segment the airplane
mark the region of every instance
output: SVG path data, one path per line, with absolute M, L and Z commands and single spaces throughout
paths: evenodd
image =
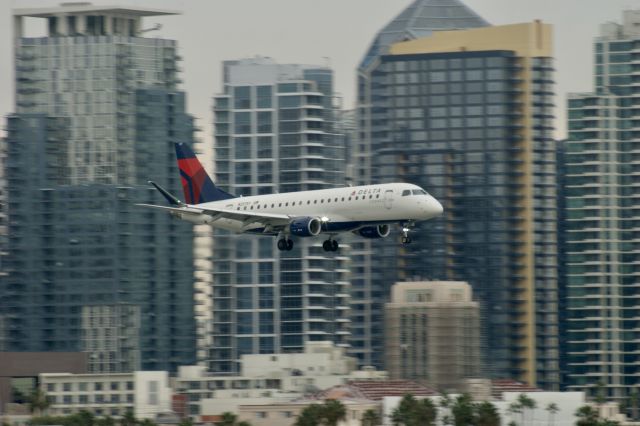
M 277 246 L 280 251 L 291 251 L 294 245 L 291 236 L 306 237 L 327 236 L 322 248 L 327 252 L 338 250 L 339 244 L 335 236 L 344 232 L 351 232 L 361 237 L 371 239 L 385 238 L 391 234 L 391 225 L 400 224 L 403 244 L 411 243 L 409 232 L 417 222 L 434 218 L 442 214 L 444 208 L 435 198 L 418 186 L 405 183 L 391 183 L 264 195 L 237 197 L 218 188 L 207 174 L 191 148 L 186 143 L 176 143 L 175 147 L 185 202 L 180 200 L 153 181 L 149 181 L 163 196 L 171 206 L 137 204 L 143 207 L 165 210 L 175 217 L 196 224 L 205 224 L 235 232 L 277 236 Z

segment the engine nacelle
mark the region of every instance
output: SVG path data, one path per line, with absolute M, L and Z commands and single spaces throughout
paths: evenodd
M 213 218 L 209 215 L 203 214 L 187 213 L 171 212 L 172 216 L 191 223 L 196 224 L 208 224 L 212 222 Z
M 364 238 L 374 239 L 383 238 L 387 237 L 390 234 L 391 230 L 390 226 L 387 223 L 382 225 L 364 227 L 354 232 L 358 235 Z
M 299 218 L 294 218 L 291 222 L 289 226 L 291 234 L 296 236 L 303 237 L 307 237 L 316 236 L 321 233 L 322 224 L 320 218 L 308 217 L 301 217 Z

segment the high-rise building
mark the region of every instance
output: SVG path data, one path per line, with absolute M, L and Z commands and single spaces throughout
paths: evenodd
M 449 392 L 461 392 L 465 387 L 465 379 L 479 377 L 481 364 L 480 357 L 480 319 L 479 304 L 472 300 L 472 290 L 468 283 L 460 282 L 435 281 L 437 282 L 404 282 L 394 284 L 391 290 L 391 301 L 385 305 L 385 357 L 387 369 L 392 379 L 408 379 L 425 382 L 433 388 Z
M 565 218 L 568 330 L 567 356 L 569 389 L 590 390 L 621 401 L 638 387 L 640 340 L 637 333 L 640 303 L 637 290 L 640 274 L 637 264 L 640 259 L 640 235 L 637 231 L 640 190 L 637 185 L 640 154 L 640 109 L 638 111 L 640 71 L 635 63 L 640 57 L 640 11 L 624 11 L 622 24 L 606 22 L 595 42 L 595 92 L 570 95 L 568 101 L 568 138 L 564 156 L 566 209 Z
M 333 102 L 333 72 L 328 67 L 278 64 L 267 57 L 224 62 L 224 91 L 214 99 L 215 125 L 215 163 L 216 183 L 225 190 L 236 195 L 251 195 L 330 188 L 344 183 L 344 140 L 335 130 L 336 113 Z M 213 346 L 208 367 L 216 373 L 238 372 L 238 362 L 242 354 L 302 352 L 306 341 L 330 340 L 339 345 L 346 345 L 348 336 L 348 257 L 344 255 L 349 246 L 341 245 L 341 251 L 329 257 L 324 253 L 319 239 L 301 239 L 289 253 L 275 250 L 275 238 L 237 235 L 216 230 L 213 255 Z
M 393 283 L 417 278 L 465 281 L 471 285 L 481 308 L 484 374 L 493 377 L 508 377 L 553 390 L 558 386 L 555 161 L 555 144 L 553 138 L 553 67 L 551 26 L 538 22 L 523 24 L 435 32 L 430 36 L 391 45 L 389 52 L 360 71 L 359 102 L 365 106 L 360 111 L 359 121 L 362 162 L 368 169 L 359 174 L 372 182 L 406 181 L 422 186 L 442 202 L 445 211 L 443 217 L 424 223 L 414 230 L 414 244 L 401 246 L 393 240 L 377 245 L 369 268 L 374 304 L 384 302 Z
M 145 184 L 149 178 L 176 192 L 180 188 L 173 143 L 193 140 L 193 119 L 185 113 L 185 95 L 178 90 L 176 41 L 142 37 L 141 18 L 171 13 L 137 8 L 112 8 L 72 2 L 59 7 L 15 10 L 16 112 L 8 118 L 6 173 L 8 204 L 9 253 L 6 264 L 8 278 L 0 281 L 0 312 L 4 313 L 6 351 L 82 351 L 83 309 L 100 306 L 108 310 L 124 310 L 126 306 L 136 306 L 141 315 L 139 339 L 126 350 L 140 351 L 141 368 L 172 370 L 195 361 L 192 226 L 172 220 L 168 215 L 135 207 L 138 202 L 158 202 L 159 195 Z M 131 364 L 128 359 L 116 359 L 125 353 L 114 344 L 113 348 L 103 347 L 95 364 L 109 372 Z M 22 21 L 26 17 L 47 19 L 48 34 L 40 38 L 23 35 Z
M 371 142 L 373 129 L 382 130 L 389 122 L 376 120 L 384 117 L 377 106 L 382 99 L 372 97 L 372 78 L 378 74 L 377 67 L 381 56 L 388 54 L 390 46 L 394 43 L 424 37 L 439 31 L 456 30 L 489 26 L 485 20 L 458 0 L 416 0 L 376 34 L 369 49 L 362 60 L 358 70 L 358 99 L 356 111 L 356 132 L 349 157 L 353 170 L 350 171 L 355 184 L 362 185 L 374 183 L 372 172 L 372 158 L 373 154 Z M 384 302 L 388 299 L 390 285 L 399 280 L 393 279 L 383 284 L 383 281 L 376 279 L 371 254 L 378 249 L 380 241 L 365 241 L 360 239 L 352 241 L 351 310 L 351 353 L 358 358 L 361 365 L 372 365 L 383 368 L 383 348 L 382 343 Z

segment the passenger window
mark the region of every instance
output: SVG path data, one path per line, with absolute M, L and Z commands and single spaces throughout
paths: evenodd
M 341 201 L 344 202 L 345 201 L 345 197 L 342 197 Z
M 369 195 L 369 199 L 372 199 L 373 196 L 371 195 Z
M 317 204 L 317 200 L 314 200 L 314 204 Z
M 355 200 L 358 200 L 360 198 L 357 196 L 356 195 Z
M 252 211 L 254 208 L 253 204 L 250 208 Z
M 282 207 L 282 203 L 279 203 L 279 207 Z
M 310 200 L 309 201 L 308 199 L 307 204 L 310 204 Z
M 405 190 L 402 192 L 402 196 L 406 196 L 411 195 L 411 190 Z
M 272 203 L 271 208 L 274 208 L 275 206 L 276 205 Z
M 377 200 L 380 196 L 378 193 L 376 196 Z
M 351 201 L 352 198 L 350 197 L 349 196 L 348 201 Z
M 338 198 L 336 197 L 334 201 L 334 202 L 338 202 Z

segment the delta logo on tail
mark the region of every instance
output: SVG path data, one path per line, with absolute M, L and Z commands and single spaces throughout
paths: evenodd
M 181 143 L 175 144 L 177 160 L 180 172 L 181 180 L 186 203 L 189 204 L 199 204 L 208 202 L 234 198 L 234 196 L 221 190 L 216 187 L 197 158 L 195 154 L 187 144 Z

